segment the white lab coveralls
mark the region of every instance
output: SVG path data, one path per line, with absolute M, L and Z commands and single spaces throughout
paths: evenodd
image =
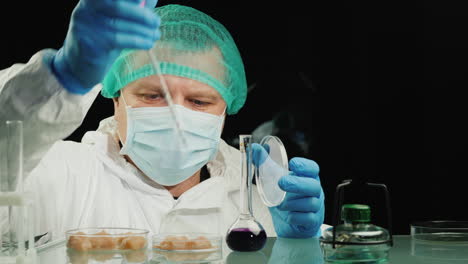
M 239 213 L 240 154 L 238 150 L 230 146 L 221 140 L 216 158 L 207 164 L 210 178 L 191 188 L 175 200 L 167 190 L 145 176 L 119 154 L 119 147 L 115 135 L 115 124 L 112 117 L 103 120 L 96 131 L 87 132 L 80 143 L 62 140 L 80 126 L 86 114 L 101 89 L 100 84 L 84 95 L 75 95 L 66 91 L 55 78 L 47 65 L 54 51 L 50 50 L 43 50 L 34 55 L 27 64 L 16 64 L 7 69 L 0 71 L 0 120 L 19 119 L 24 121 L 24 155 L 25 189 L 33 194 L 35 213 L 35 235 L 50 233 L 53 239 L 62 237 L 65 231 L 80 227 L 128 227 L 149 229 L 151 234 L 162 232 L 215 232 L 224 235 Z M 264 226 L 268 236 L 276 236 L 269 210 L 262 202 L 255 187 L 252 201 L 255 218 Z M 4 136 L 0 131 L 0 140 L 4 140 Z M 3 226 L 6 221 L 3 216 Z
M 1 120 L 12 119 L 24 119 L 25 149 L 25 190 L 32 192 L 34 198 L 36 221 L 35 229 L 36 235 L 51 232 L 53 237 L 60 237 L 67 230 L 79 227 L 123 227 L 144 228 L 153 233 L 188 231 L 225 233 L 239 213 L 240 152 L 221 140 L 216 158 L 207 164 L 210 178 L 191 188 L 175 200 L 167 190 L 146 177 L 119 154 L 119 147 L 115 137 L 112 117 L 103 120 L 97 131 L 86 132 L 81 143 L 62 140 L 80 125 L 100 89 L 100 85 L 84 96 L 70 94 L 59 84 L 44 62 L 52 51 L 38 52 L 26 65 L 17 64 L 0 72 L 0 100 L 2 107 Z M 254 188 L 253 209 L 257 220 L 262 223 L 269 236 L 276 236 L 269 212 Z

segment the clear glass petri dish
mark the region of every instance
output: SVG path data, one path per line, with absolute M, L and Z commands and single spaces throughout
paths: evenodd
M 411 224 L 411 237 L 416 240 L 425 241 L 452 242 L 461 242 L 468 243 L 468 221 L 459 221 L 442 220 L 438 221 L 423 221 L 415 222 Z
M 222 260 L 222 236 L 214 234 L 200 233 L 160 233 L 152 237 L 153 260 L 155 259 L 159 259 L 167 261 L 176 261 L 182 263 L 193 263 Z
M 205 252 L 215 251 L 221 249 L 222 245 L 222 237 L 218 235 L 213 234 L 201 233 L 162 233 L 153 236 L 152 241 L 153 249 L 165 251 L 170 251 Z
M 279 187 L 278 182 L 281 177 L 289 173 L 289 162 L 285 147 L 279 137 L 269 135 L 262 138 L 260 144 L 266 152 L 264 152 L 265 157 L 256 158 L 260 160 L 260 164 L 255 165 L 255 179 L 257 188 L 260 196 L 264 204 L 269 207 L 273 207 L 279 205 L 285 199 L 286 193 Z
M 148 247 L 148 241 L 149 231 L 145 229 L 108 227 L 102 227 L 100 228 L 81 228 L 69 230 L 65 232 L 67 244 L 66 243 L 68 249 L 79 251 L 125 251 L 146 250 Z

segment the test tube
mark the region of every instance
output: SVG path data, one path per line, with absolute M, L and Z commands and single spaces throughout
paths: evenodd
M 0 230 L 2 237 L 0 255 L 6 255 L 12 257 L 25 255 L 24 232 L 24 225 L 23 221 L 25 216 L 25 211 L 24 206 L 25 202 L 23 190 L 23 125 L 22 121 L 16 120 L 10 120 L 2 124 L 2 138 L 0 138 L 0 151 L 1 155 L 0 162 L 0 202 L 1 209 L 4 216 L 6 210 L 7 226 L 7 230 Z M 15 221 L 13 214 L 16 213 L 18 221 Z
M 2 191 L 11 192 L 23 192 L 23 126 L 22 121 L 16 120 L 10 120 L 6 122 L 6 148 L 3 154 L 6 158 L 6 167 L 4 175 L 4 179 L 2 181 Z

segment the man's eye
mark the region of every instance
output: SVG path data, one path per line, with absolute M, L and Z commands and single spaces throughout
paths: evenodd
M 194 99 L 193 99 L 189 101 L 193 102 L 192 103 L 198 106 L 204 106 L 210 103 L 202 101 Z
M 161 98 L 161 95 L 157 94 L 144 94 L 143 97 L 145 100 L 157 100 Z

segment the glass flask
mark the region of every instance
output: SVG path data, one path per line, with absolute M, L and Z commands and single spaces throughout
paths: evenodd
M 266 233 L 262 225 L 257 221 L 253 215 L 252 206 L 252 188 L 253 170 L 254 168 L 252 160 L 252 135 L 240 135 L 239 147 L 241 154 L 241 174 L 240 197 L 240 214 L 235 222 L 231 226 L 228 231 L 226 237 L 226 242 L 229 248 L 234 251 L 248 252 L 249 251 L 257 251 L 263 248 L 267 239 Z
M 23 189 L 23 125 L 22 121 L 13 120 L 0 124 L 0 213 L 5 220 L 0 227 L 0 263 L 36 263 L 36 253 L 34 245 L 33 230 L 32 200 Z
M 370 222 L 370 217 L 371 211 L 369 205 L 359 204 L 344 204 L 341 210 L 341 219 L 343 222 L 335 227 L 331 227 L 325 230 L 321 238 L 321 245 L 325 261 L 329 263 L 386 263 L 388 260 L 388 254 L 391 247 L 391 239 L 389 231 Z

